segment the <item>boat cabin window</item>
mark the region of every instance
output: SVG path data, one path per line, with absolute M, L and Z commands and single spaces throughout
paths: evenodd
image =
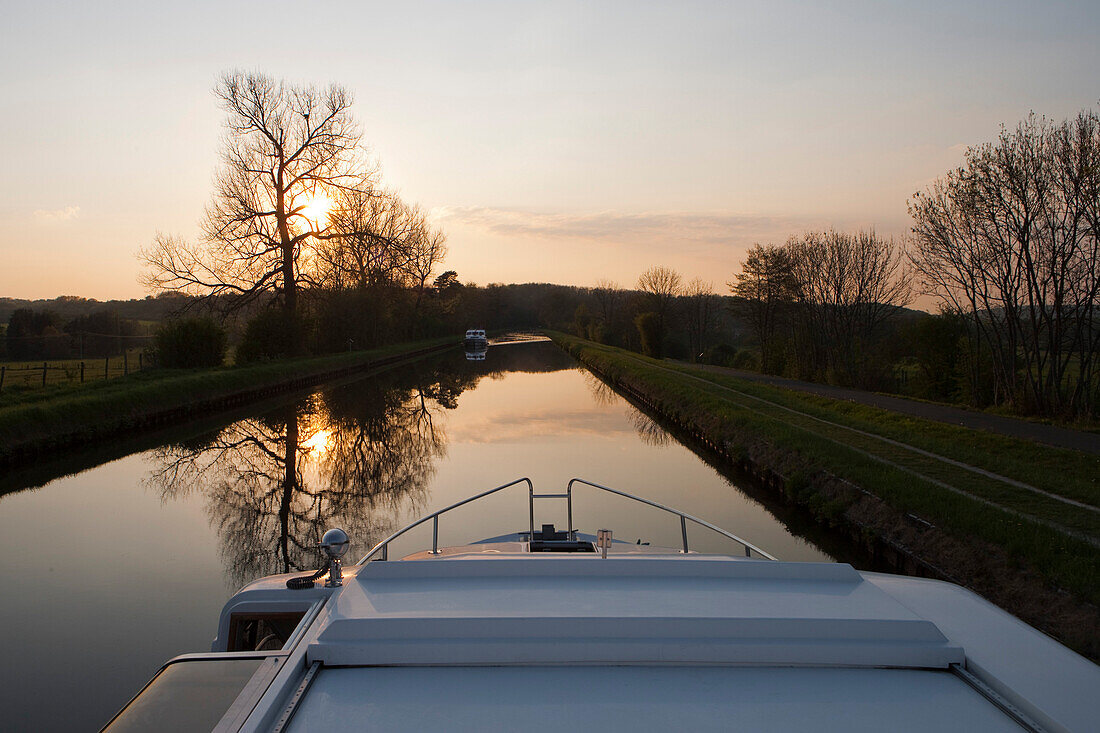
M 268 613 L 251 613 L 231 614 L 227 651 L 264 651 L 281 649 L 293 633 L 298 624 L 306 614 L 302 612 Z
M 250 659 L 184 660 L 168 664 L 104 729 L 107 733 L 120 733 L 134 731 L 158 731 L 162 733 L 211 730 L 217 725 L 265 659 Z

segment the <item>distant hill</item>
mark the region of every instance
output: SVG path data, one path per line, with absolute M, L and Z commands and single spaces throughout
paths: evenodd
M 167 293 L 156 296 L 150 296 L 140 299 L 102 301 L 76 296 L 60 296 L 56 298 L 32 300 L 0 297 L 0 323 L 7 323 L 11 315 L 17 309 L 27 308 L 37 311 L 53 310 L 66 322 L 78 317 L 85 316 L 101 311 L 113 311 L 122 319 L 142 321 L 161 321 L 184 307 L 193 299 L 189 296 L 172 293 Z

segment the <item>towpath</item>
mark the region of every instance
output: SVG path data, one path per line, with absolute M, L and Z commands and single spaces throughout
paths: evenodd
M 708 365 L 701 365 L 676 362 L 680 365 L 700 370 L 723 374 L 742 379 L 815 394 L 834 399 L 851 401 L 921 418 L 1030 440 L 1054 446 L 1100 455 L 1100 434 L 1066 428 L 932 403 L 923 402 L 861 390 L 807 382 L 753 372 Z

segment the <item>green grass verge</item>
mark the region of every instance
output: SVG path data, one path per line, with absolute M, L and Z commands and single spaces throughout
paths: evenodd
M 611 378 L 629 384 L 647 394 L 669 417 L 692 424 L 718 444 L 728 444 L 734 454 L 758 440 L 788 454 L 793 454 L 811 470 L 823 470 L 858 485 L 902 511 L 915 514 L 960 537 L 978 537 L 1006 549 L 1010 557 L 1030 563 L 1054 583 L 1094 603 L 1100 602 L 1100 549 L 1078 537 L 1010 512 L 1019 512 L 1035 518 L 1063 524 L 1076 533 L 1097 537 L 1094 513 L 1054 501 L 893 446 L 838 429 L 736 396 L 719 387 L 727 379 L 711 380 L 713 387 L 690 377 L 683 369 L 624 351 L 554 333 L 555 341 Z M 1021 481 L 1042 479 L 1043 487 L 1071 485 L 1082 500 L 1095 501 L 1095 465 L 1090 457 L 953 426 L 949 439 L 940 436 L 941 424 L 896 416 L 882 411 L 732 379 L 728 385 L 819 417 L 905 442 L 906 437 L 919 446 L 961 461 L 972 462 Z M 1058 465 L 1056 477 L 1040 477 L 1026 465 L 1028 460 L 1042 460 L 1044 466 Z M 979 496 L 998 506 L 991 506 L 948 490 L 927 479 L 933 478 Z M 1018 449 L 1022 455 L 1003 462 L 988 463 Z M 995 451 L 980 462 L 975 459 L 982 450 Z M 868 454 L 899 464 L 902 468 L 884 464 Z M 1042 454 L 1048 451 L 1068 454 L 1052 459 Z
M 880 408 L 767 385 L 726 375 L 702 371 L 675 364 L 662 363 L 667 367 L 828 420 L 886 437 L 1023 482 L 1052 493 L 1100 507 L 1100 456 L 1046 445 L 1013 437 L 905 415 Z
M 4 369 L 2 385 L 0 385 L 0 405 L 4 404 L 10 397 L 27 391 L 48 390 L 59 385 L 75 385 L 82 386 L 99 381 L 119 378 L 139 371 L 143 368 L 142 348 L 127 349 L 125 359 L 121 354 L 108 357 L 91 357 L 84 359 L 74 359 L 27 361 L 10 361 L 0 362 L 0 368 Z M 42 365 L 47 364 L 46 385 L 42 385 Z M 81 363 L 85 364 L 83 385 L 81 381 Z
M 455 336 L 394 345 L 373 350 L 225 368 L 188 370 L 148 370 L 125 378 L 92 384 L 60 386 L 56 388 L 12 393 L 0 401 L 0 461 L 8 458 L 29 448 L 89 441 L 139 426 L 156 416 L 172 411 L 195 412 L 204 403 L 216 402 L 240 393 L 334 372 L 395 355 L 456 342 Z

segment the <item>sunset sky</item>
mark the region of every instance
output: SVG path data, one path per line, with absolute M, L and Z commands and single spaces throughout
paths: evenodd
M 474 283 L 539 281 L 588 285 L 603 277 L 630 286 L 645 267 L 660 263 L 711 281 L 722 291 L 750 243 L 779 241 L 808 228 L 874 227 L 884 234 L 903 235 L 908 229 L 907 199 L 960 162 L 966 146 L 993 139 L 1001 122 L 1013 125 L 1031 110 L 1058 119 L 1097 105 L 1100 94 L 1100 3 L 829 3 L 803 2 L 351 3 L 299 3 L 93 3 L 5 2 L 0 37 L 2 115 L 0 119 L 0 296 L 36 298 L 70 294 L 105 299 L 143 296 L 135 253 L 159 231 L 195 238 L 216 167 L 222 116 L 210 91 L 219 72 L 236 66 L 304 83 L 341 83 L 354 94 L 364 137 L 381 160 L 385 182 L 428 210 L 449 235 L 448 268 Z

